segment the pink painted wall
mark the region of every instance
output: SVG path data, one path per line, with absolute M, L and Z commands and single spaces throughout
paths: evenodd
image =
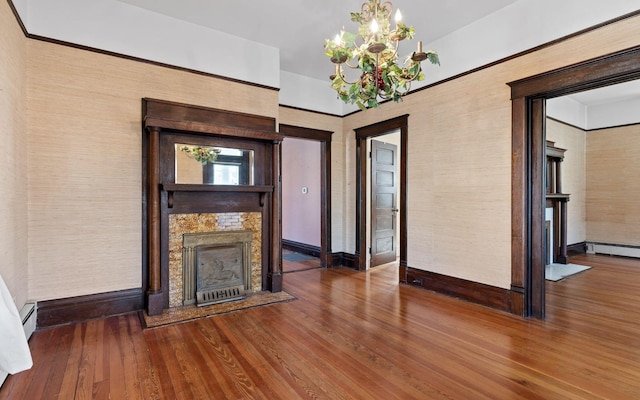
M 282 145 L 282 219 L 283 239 L 289 240 L 319 247 L 321 243 L 320 237 L 321 223 L 321 177 L 320 142 L 293 138 L 285 138 Z M 307 188 L 307 194 L 303 193 L 303 188 Z

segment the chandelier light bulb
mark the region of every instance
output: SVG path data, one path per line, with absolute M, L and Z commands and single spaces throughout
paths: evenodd
M 399 9 L 398 8 L 395 14 L 395 20 L 396 24 L 402 21 L 402 15 Z
M 334 43 L 338 46 L 340 45 L 342 40 L 341 38 L 341 34 L 336 34 L 335 38 L 334 39 Z
M 378 32 L 379 28 L 378 22 L 377 22 L 375 18 L 373 18 L 371 23 L 370 28 L 371 33 L 375 34 Z

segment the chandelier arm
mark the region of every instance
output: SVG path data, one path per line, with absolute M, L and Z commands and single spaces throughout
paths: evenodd
M 345 65 L 352 69 L 359 69 L 359 66 L 357 65 L 353 65 L 349 64 L 349 62 L 347 61 L 343 63 Z
M 341 66 L 343 64 L 339 64 L 336 76 L 340 78 L 341 81 L 348 85 L 351 85 L 356 84 L 361 81 L 359 79 L 353 82 L 349 82 L 349 81 L 345 79 L 345 75 L 343 73 Z
M 368 21 L 370 20 L 372 15 L 372 11 L 369 3 L 363 3 L 361 7 L 361 15 L 363 19 L 363 20 Z M 377 7 L 377 3 L 376 1 L 376 5 Z
M 389 18 L 390 18 L 393 12 L 393 6 L 391 2 L 390 1 L 386 1 L 378 6 L 385 11 L 387 11 Z
M 409 84 L 417 78 L 422 71 L 422 69 L 420 63 L 418 63 L 419 67 L 417 71 L 414 75 L 407 79 L 405 80 L 407 80 Z
M 392 54 L 389 58 L 390 59 L 397 59 L 398 52 L 399 48 L 399 41 L 397 40 L 394 41 L 395 45 L 395 48 Z

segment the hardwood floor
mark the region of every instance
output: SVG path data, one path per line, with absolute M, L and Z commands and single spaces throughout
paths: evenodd
M 317 269 L 286 274 L 284 288 L 298 300 L 170 326 L 142 331 L 137 315 L 133 314 L 36 331 L 30 342 L 34 359 L 33 369 L 8 378 L 0 392 L 0 399 L 307 399 L 639 399 L 640 391 L 640 261 L 603 256 L 579 256 L 570 261 L 594 268 L 559 282 L 547 284 L 547 319 L 543 321 L 523 319 L 420 289 L 397 284 L 394 266 L 378 267 L 366 273 L 345 269 Z

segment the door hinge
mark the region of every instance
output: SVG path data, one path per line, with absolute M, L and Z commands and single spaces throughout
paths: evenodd
M 372 153 L 370 150 L 369 154 L 369 158 L 372 158 Z
M 372 254 L 372 249 L 370 246 L 368 250 L 370 255 Z

